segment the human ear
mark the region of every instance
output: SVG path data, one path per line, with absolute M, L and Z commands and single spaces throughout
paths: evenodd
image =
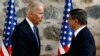
M 79 24 L 77 23 L 79 23 L 78 19 L 75 19 L 75 23 Z

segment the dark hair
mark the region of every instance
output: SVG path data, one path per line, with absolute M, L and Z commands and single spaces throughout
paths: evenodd
M 87 25 L 87 12 L 85 10 L 81 9 L 72 9 L 74 10 L 70 11 L 70 15 L 72 18 L 73 19 L 78 19 L 78 20 L 81 26 L 82 25 Z

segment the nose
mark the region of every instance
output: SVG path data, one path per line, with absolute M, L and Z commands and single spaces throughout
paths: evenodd
M 44 17 L 44 15 L 42 15 L 41 18 L 42 20 Z

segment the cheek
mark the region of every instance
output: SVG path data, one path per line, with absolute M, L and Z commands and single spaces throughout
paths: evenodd
M 69 25 L 71 25 L 71 21 L 68 21 Z
M 38 16 L 41 20 L 42 16 L 42 15 L 38 15 Z
M 73 22 L 70 21 L 68 22 L 70 27 L 72 28 L 73 26 Z
M 35 17 L 38 21 L 40 18 L 41 17 L 37 14 Z

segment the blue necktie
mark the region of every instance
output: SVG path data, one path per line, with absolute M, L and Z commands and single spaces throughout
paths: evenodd
M 37 34 L 37 30 L 35 26 L 33 28 L 34 33 L 38 46 L 39 48 L 39 42 Z

